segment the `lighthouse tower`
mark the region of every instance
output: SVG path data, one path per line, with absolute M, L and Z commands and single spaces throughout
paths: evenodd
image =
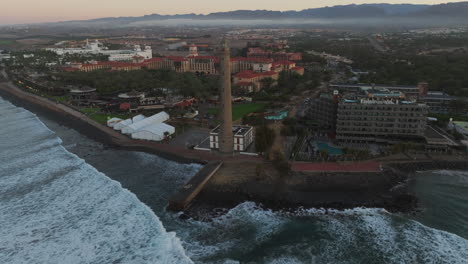
M 219 138 L 219 150 L 221 153 L 228 154 L 233 153 L 234 144 L 233 140 L 232 121 L 232 109 L 231 86 L 231 80 L 230 57 L 230 51 L 227 40 L 225 38 L 223 45 L 222 51 L 220 55 L 221 61 L 221 87 L 220 91 L 221 113 L 221 122 Z

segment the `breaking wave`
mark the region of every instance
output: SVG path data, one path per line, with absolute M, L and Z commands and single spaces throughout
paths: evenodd
M 167 232 L 158 218 L 149 207 L 140 202 L 136 196 L 86 163 L 75 155 L 69 152 L 61 145 L 62 141 L 40 121 L 35 115 L 0 98 L 0 263 L 193 263 L 185 254 L 180 241 L 173 232 Z
M 468 259 L 468 241 L 454 234 L 427 227 L 417 222 L 398 215 L 391 214 L 383 209 L 373 209 L 359 208 L 341 211 L 317 209 L 303 210 L 293 217 L 290 213 L 274 212 L 260 208 L 255 203 L 246 202 L 229 211 L 226 215 L 214 219 L 208 223 L 193 221 L 191 230 L 187 234 L 179 233 L 189 256 L 196 262 L 211 263 L 325 263 L 465 263 Z

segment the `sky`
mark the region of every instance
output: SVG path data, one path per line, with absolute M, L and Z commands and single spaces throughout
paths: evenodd
M 247 9 L 252 10 L 257 9 L 280 10 L 298 10 L 328 6 L 338 5 L 370 3 L 391 3 L 436 4 L 447 2 L 448 1 L 420 0 L 389 0 L 385 1 L 371 0 L 298 0 L 210 0 L 6 0 L 2 0 L 3 4 L 0 4 L 0 24 L 16 24 L 42 22 L 51 22 L 71 20 L 81 20 L 104 17 L 127 16 L 139 16 L 156 13 L 161 14 L 175 14 L 190 13 L 205 14 L 213 12 Z M 458 2 L 454 0 L 450 2 Z

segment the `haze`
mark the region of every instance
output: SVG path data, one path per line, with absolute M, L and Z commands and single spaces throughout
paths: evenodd
M 1 9 L 0 24 L 15 24 L 77 20 L 106 17 L 121 16 L 140 16 L 155 13 L 164 14 L 198 13 L 202 14 L 243 9 L 247 9 L 252 10 L 257 9 L 280 10 L 298 10 L 328 6 L 338 5 L 372 3 L 408 3 L 408 0 L 394 1 L 372 1 L 360 0 L 356 1 L 340 0 L 321 1 L 299 0 L 291 0 L 286 2 L 282 0 L 242 0 L 230 1 L 208 0 L 173 0 L 169 1 L 153 0 L 83 0 L 79 1 L 71 0 L 20 0 L 16 1 L 6 1 L 2 4 Z M 411 4 L 435 4 L 444 3 L 444 1 L 412 0 Z

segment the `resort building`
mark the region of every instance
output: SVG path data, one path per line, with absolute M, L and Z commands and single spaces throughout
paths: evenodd
M 403 93 L 408 98 L 416 99 L 426 97 L 428 90 L 428 83 L 421 82 L 416 86 L 407 86 L 385 85 L 359 84 L 329 84 L 330 89 L 337 90 L 342 93 L 357 92 L 369 90 L 373 89 L 378 90 L 386 90 Z
M 274 71 L 262 72 L 255 72 L 251 70 L 247 70 L 234 75 L 234 85 L 242 88 L 247 92 L 257 92 L 261 90 L 266 87 L 267 83 L 265 80 L 269 78 L 272 80 L 268 85 L 275 86 L 279 77 L 279 73 Z
M 69 54 L 80 54 L 84 55 L 89 54 L 100 54 L 109 56 L 109 61 L 132 61 L 133 57 L 137 56 L 141 56 L 145 59 L 152 59 L 152 50 L 150 46 L 145 46 L 145 50 L 142 50 L 140 45 L 135 45 L 133 50 L 110 50 L 105 47 L 97 40 L 91 43 L 87 40 L 86 46 L 79 48 L 46 48 L 46 50 L 53 52 L 61 56 Z
M 308 108 L 306 112 L 306 116 L 314 122 L 315 122 L 318 127 L 335 131 L 336 127 L 337 113 L 339 99 L 337 91 L 333 95 L 326 93 L 320 94 L 319 98 L 315 98 L 310 100 Z
M 77 102 L 90 100 L 94 99 L 97 95 L 96 90 L 95 88 L 87 87 L 74 87 L 69 90 L 71 101 L 73 102 Z
M 272 59 L 264 58 L 252 58 L 238 57 L 234 57 L 232 58 L 231 59 L 231 73 L 236 73 L 245 71 L 249 70 L 257 72 L 261 72 L 270 71 L 273 65 L 273 61 Z
M 423 138 L 426 127 L 428 108 L 426 104 L 417 103 L 416 101 L 408 101 L 402 93 L 398 93 L 385 90 L 381 90 L 377 93 L 375 90 L 371 90 L 364 96 L 346 96 L 339 101 L 337 111 L 336 132 L 338 140 L 349 142 L 365 142 L 394 143 L 402 140 L 411 139 L 419 139 Z
M 234 151 L 246 151 L 253 141 L 254 136 L 253 127 L 247 126 L 233 126 L 232 128 L 234 144 Z M 218 126 L 210 132 L 210 149 L 219 149 L 219 138 L 220 126 Z
M 450 110 L 450 102 L 455 99 L 455 98 L 451 96 L 444 92 L 432 91 L 431 91 L 427 93 L 427 94 L 423 99 L 424 102 L 428 105 L 429 109 L 430 112 L 441 113 L 448 113 Z
M 275 52 L 269 51 L 267 51 L 261 48 L 257 47 L 252 47 L 248 49 L 247 56 L 249 58 L 270 59 L 274 61 L 281 61 L 285 60 L 292 61 L 302 61 L 302 54 L 300 53 L 290 53 L 282 51 Z

